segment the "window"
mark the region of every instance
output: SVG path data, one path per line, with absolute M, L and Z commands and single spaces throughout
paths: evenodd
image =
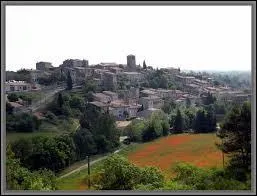
M 27 90 L 27 86 L 23 86 L 23 90 Z
M 15 91 L 15 90 L 14 86 L 10 86 L 10 91 Z

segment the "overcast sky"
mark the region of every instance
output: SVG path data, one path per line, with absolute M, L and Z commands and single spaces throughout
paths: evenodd
M 102 62 L 113 62 L 126 64 L 126 56 L 133 53 L 136 57 L 136 63 L 142 65 L 143 60 L 146 60 L 146 64 L 155 67 L 178 67 L 189 70 L 251 70 L 251 6 L 245 6 L 6 6 L 6 69 L 15 71 L 21 68 L 36 68 L 36 62 L 43 61 L 51 62 L 54 66 L 58 66 L 66 59 L 88 59 L 90 65 Z

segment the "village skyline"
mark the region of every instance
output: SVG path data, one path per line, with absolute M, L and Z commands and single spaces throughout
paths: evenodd
M 245 6 L 52 6 L 6 6 L 6 70 L 14 71 L 23 68 L 34 68 L 36 63 L 40 61 L 51 62 L 56 68 L 66 59 L 87 59 L 91 65 L 103 62 L 115 62 L 119 64 L 125 64 L 127 55 L 132 54 L 137 57 L 136 64 L 142 64 L 145 59 L 147 65 L 155 68 L 178 67 L 182 70 L 251 70 L 251 6 Z

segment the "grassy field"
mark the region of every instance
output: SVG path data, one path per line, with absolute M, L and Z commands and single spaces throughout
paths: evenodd
M 215 167 L 222 167 L 222 155 L 221 151 L 217 149 L 215 143 L 220 141 L 215 134 L 183 134 L 179 135 L 173 135 L 166 137 L 158 139 L 158 140 L 140 145 L 136 148 L 127 153 L 126 155 L 131 162 L 138 166 L 154 166 L 160 168 L 164 173 L 166 177 L 170 177 L 174 175 L 172 169 L 177 163 L 182 162 L 187 162 L 199 167 L 204 167 L 208 168 Z
M 196 165 L 196 166 L 209 168 L 214 167 L 222 167 L 222 154 L 214 144 L 220 140 L 213 134 L 181 134 L 179 135 L 172 135 L 155 140 L 155 141 L 142 144 L 134 144 L 120 151 L 118 154 L 128 158 L 130 162 L 134 163 L 136 165 L 141 167 L 148 166 L 153 166 L 158 167 L 162 170 L 165 177 L 169 178 L 175 175 L 172 171 L 172 168 L 179 162 L 187 162 Z M 75 173 L 62 179 L 58 180 L 58 188 L 61 190 L 82 190 L 87 188 L 87 184 L 86 180 L 87 174 L 87 168 Z M 91 174 L 98 170 L 102 163 L 102 161 L 97 163 L 91 167 Z
M 73 131 L 77 130 L 76 129 L 79 125 L 79 120 L 77 119 L 69 119 L 68 121 L 66 120 L 58 120 L 56 124 L 57 125 L 44 121 L 43 121 L 39 128 L 39 130 L 31 133 L 30 131 L 29 133 L 23 132 L 10 132 L 12 133 L 7 132 L 6 136 L 7 140 L 6 139 L 7 143 L 14 141 L 21 138 L 28 138 L 38 136 L 46 136 L 53 137 L 60 134 L 69 132 Z

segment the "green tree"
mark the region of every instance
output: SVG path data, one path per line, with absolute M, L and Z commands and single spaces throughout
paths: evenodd
M 48 170 L 41 170 L 32 172 L 30 171 L 26 168 L 21 166 L 20 160 L 16 158 L 14 153 L 11 149 L 11 145 L 7 145 L 7 149 L 6 154 L 7 158 L 6 163 L 6 176 L 7 190 L 56 190 L 56 178 L 53 172 L 52 172 Z
M 147 66 L 144 59 L 143 64 L 143 69 L 147 69 Z
M 67 80 L 67 90 L 71 90 L 72 89 L 72 85 L 73 85 L 71 76 L 70 71 L 68 71 Z
M 13 114 L 13 108 L 14 108 L 10 103 L 6 102 L 6 113 L 9 114 Z
M 151 167 L 144 168 L 142 169 L 136 166 L 123 157 L 116 155 L 112 155 L 104 161 L 104 163 L 101 169 L 102 169 L 100 181 L 98 186 L 99 186 L 101 190 L 130 190 L 137 189 L 141 186 L 150 186 L 154 189 L 157 189 L 163 186 L 164 181 L 164 177 L 158 169 Z
M 189 98 L 186 98 L 186 106 L 188 109 L 191 105 L 191 102 Z
M 249 102 L 245 102 L 241 107 L 235 105 L 232 110 L 227 114 L 225 120 L 221 125 L 221 129 L 219 130 L 217 135 L 221 138 L 223 142 L 219 146 L 223 152 L 229 154 L 231 157 L 230 166 L 233 170 L 235 168 L 237 172 L 241 170 L 242 175 L 245 177 L 243 173 L 247 172 L 251 170 L 251 106 Z
M 10 102 L 14 102 L 18 101 L 19 96 L 15 93 L 11 93 L 10 95 L 9 93 L 7 97 Z
M 173 129 L 175 133 L 182 133 L 183 129 L 183 118 L 180 110 L 178 109 L 177 108 L 177 112 L 174 122 Z
M 57 102 L 59 107 L 62 108 L 62 107 L 64 103 L 63 98 L 61 93 L 59 93 L 58 96 Z
M 193 129 L 194 127 L 195 132 L 200 133 L 206 132 L 207 130 L 207 125 L 208 127 L 207 122 L 208 124 L 206 117 L 205 110 L 201 109 L 199 109 L 196 114 L 196 115 L 193 125 L 194 123 Z
M 96 153 L 96 145 L 94 140 L 93 135 L 89 130 L 82 128 L 81 127 L 74 135 L 74 141 L 76 146 L 78 157 L 79 159 L 83 159 L 87 157 L 86 156 Z

